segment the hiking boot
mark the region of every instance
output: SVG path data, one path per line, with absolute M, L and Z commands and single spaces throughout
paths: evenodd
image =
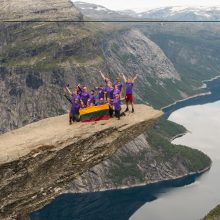
M 125 112 L 128 112 L 129 110 L 130 109 L 126 108 Z
M 134 109 L 132 107 L 132 113 L 134 113 Z

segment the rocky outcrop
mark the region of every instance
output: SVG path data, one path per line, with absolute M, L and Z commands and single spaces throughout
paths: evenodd
M 158 143 L 162 146 L 159 151 L 153 144 L 148 143 L 147 139 L 148 139 L 147 135 L 142 134 L 139 137 L 117 150 L 117 152 L 109 158 L 95 166 L 91 169 L 75 179 L 70 185 L 69 192 L 77 193 L 88 192 L 95 192 L 114 189 L 118 189 L 155 183 L 162 181 L 176 179 L 196 173 L 202 173 L 210 168 L 210 161 L 203 153 L 191 152 L 191 148 L 188 148 L 188 152 L 192 154 L 194 158 L 191 158 L 181 153 L 181 146 L 178 147 L 176 155 L 165 156 L 169 151 L 172 151 L 172 146 L 169 150 L 164 147 L 162 142 Z M 195 162 L 196 156 L 202 156 L 207 160 L 201 167 L 197 167 L 193 170 L 190 165 L 194 159 Z
M 68 190 L 70 182 L 86 171 L 110 157 L 121 147 L 142 133 L 160 117 L 162 113 L 144 105 L 137 105 L 135 114 L 129 114 L 119 121 L 115 119 L 93 123 L 80 123 L 68 126 L 68 115 L 46 119 L 0 136 L 0 219 L 8 218 L 13 219 L 15 218 L 24 220 L 30 212 L 35 210 L 43 206 L 49 202 L 56 196 Z
M 52 20 L 73 20 L 77 21 L 78 20 L 82 20 L 82 15 L 79 11 L 79 10 L 74 7 L 73 3 L 69 0 L 45 0 L 47 1 L 41 0 L 12 0 L 8 1 L 2 0 L 0 1 L 1 9 L 0 20 L 8 20 L 12 21 L 14 20 L 18 21 L 33 20 L 40 20 L 44 21 L 47 20 L 47 21 Z

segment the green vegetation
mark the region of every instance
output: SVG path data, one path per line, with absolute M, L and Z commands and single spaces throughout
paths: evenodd
M 216 220 L 220 219 L 220 205 L 219 205 L 216 207 L 207 214 L 203 219 L 204 220 Z
M 125 152 L 118 158 L 112 160 L 113 163 L 108 174 L 109 178 L 116 184 L 120 185 L 124 183 L 128 180 L 134 180 L 137 182 L 143 182 L 146 177 L 149 173 L 145 172 L 151 172 L 150 169 L 152 161 L 156 161 L 157 166 L 162 165 L 169 163 L 173 167 L 178 168 L 179 165 L 184 166 L 189 172 L 197 172 L 202 170 L 210 166 L 211 162 L 210 158 L 200 151 L 195 149 L 192 149 L 188 147 L 179 145 L 174 145 L 169 140 L 178 135 L 186 132 L 186 129 L 182 126 L 175 123 L 169 121 L 162 117 L 157 124 L 146 132 L 146 139 L 150 146 L 150 148 L 146 148 L 141 151 L 134 153 L 129 152 Z M 140 169 L 139 165 L 143 166 L 144 163 L 145 170 Z

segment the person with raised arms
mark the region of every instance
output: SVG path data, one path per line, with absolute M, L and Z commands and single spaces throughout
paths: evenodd
M 116 82 L 114 84 L 114 88 L 117 84 L 119 90 L 120 90 L 121 93 L 122 91 L 123 85 L 119 77 L 117 79 L 116 77 Z
M 131 104 L 132 108 L 132 113 L 134 112 L 134 108 L 133 99 L 134 101 L 133 94 L 133 87 L 134 83 L 138 76 L 136 73 L 136 76 L 132 79 L 126 79 L 126 78 L 122 72 L 122 76 L 125 82 L 126 88 L 126 94 L 125 98 L 126 104 L 126 108 L 125 112 L 129 111 L 129 107 L 128 109 L 129 102 Z
M 105 83 L 104 92 L 106 101 L 108 97 L 107 98 L 108 93 L 107 95 L 108 91 L 108 84 L 111 83 L 111 80 L 105 76 L 103 72 L 102 71 L 101 69 L 99 72 Z

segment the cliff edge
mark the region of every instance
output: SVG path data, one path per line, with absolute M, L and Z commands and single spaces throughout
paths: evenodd
M 114 118 L 107 121 L 101 121 L 93 123 L 76 123 L 71 126 L 68 125 L 68 116 L 66 115 L 47 119 L 31 124 L 20 129 L 9 132 L 0 136 L 0 219 L 28 219 L 28 214 L 33 211 L 47 204 L 56 196 L 64 192 L 71 181 L 99 163 L 112 155 L 121 147 L 141 134 L 161 116 L 163 113 L 145 105 L 137 105 L 135 114 L 129 114 L 125 117 L 122 117 L 120 121 Z

